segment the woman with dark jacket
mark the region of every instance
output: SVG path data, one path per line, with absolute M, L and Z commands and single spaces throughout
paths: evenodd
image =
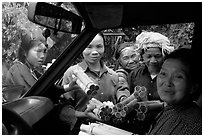
M 120 92 L 124 95 L 120 98 L 118 99 L 119 101 L 120 102 L 126 98 L 130 96 L 129 86 L 128 81 L 128 74 L 139 65 L 140 54 L 137 50 L 137 46 L 134 43 L 130 42 L 125 42 L 118 45 L 115 51 L 115 57 L 116 61 L 115 70 L 119 77 L 119 84 L 120 82 L 117 92 Z
M 170 42 L 167 37 L 159 33 L 155 32 L 148 32 L 144 31 L 136 37 L 136 44 L 138 44 L 142 59 L 143 64 L 139 66 L 129 73 L 128 77 L 128 81 L 130 88 L 130 95 L 134 92 L 137 87 L 142 87 L 145 89 L 144 96 L 141 100 L 142 101 L 161 101 L 159 96 L 157 92 L 156 81 L 157 76 L 159 72 L 164 59 L 165 55 L 173 51 L 174 47 L 170 46 Z M 155 117 L 159 112 L 161 110 L 152 110 L 142 116 L 145 116 L 145 118 L 141 120 L 138 120 L 138 118 L 136 118 L 134 123 L 138 134 L 143 134 L 147 133 L 150 126 Z
M 161 99 L 167 104 L 162 111 L 157 117 L 153 123 L 151 128 L 148 134 L 153 135 L 202 135 L 202 109 L 193 101 L 198 94 L 202 91 L 198 90 L 200 81 L 197 77 L 201 72 L 197 71 L 195 59 L 190 49 L 179 49 L 170 54 L 166 56 L 165 60 L 157 77 L 157 85 L 158 93 Z
M 41 67 L 46 58 L 47 53 L 47 49 L 45 45 L 45 38 L 42 34 L 42 30 L 40 28 L 36 27 L 32 27 L 30 28 L 26 28 L 22 29 L 21 40 L 21 42 L 20 46 L 18 50 L 18 57 L 19 58 L 14 61 L 14 65 L 10 68 L 7 74 L 6 80 L 6 84 L 9 85 L 20 85 L 24 86 L 24 91 L 22 94 L 30 89 L 36 82 L 43 72 Z

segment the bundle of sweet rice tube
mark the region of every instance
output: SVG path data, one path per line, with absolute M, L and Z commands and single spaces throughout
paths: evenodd
M 134 93 L 130 96 L 121 102 L 120 102 L 122 105 L 127 107 L 128 109 L 126 110 L 126 114 L 130 113 L 133 110 L 140 108 L 144 108 L 145 109 L 141 109 L 146 113 L 148 111 L 153 110 L 160 109 L 162 108 L 164 104 L 161 102 L 157 100 L 153 101 L 148 101 L 147 96 L 147 91 L 146 87 L 142 86 L 135 86 L 134 91 Z
M 100 120 L 101 121 L 108 122 L 121 123 L 123 120 L 127 115 L 128 114 L 134 110 L 137 112 L 136 118 L 137 116 L 138 120 L 144 120 L 147 112 L 156 110 L 160 110 L 164 107 L 164 103 L 159 101 L 160 100 L 148 101 L 142 101 L 142 102 L 132 94 L 131 96 L 122 102 L 115 104 L 115 105 L 111 102 L 103 102 L 103 103 L 98 100 L 94 98 L 92 98 L 87 106 L 87 111 L 93 111 L 93 112 Z
M 80 128 L 81 131 L 86 133 L 90 135 L 133 135 L 133 133 L 117 128 L 103 123 L 92 123 L 89 125 L 82 124 Z
M 79 86 L 85 93 L 89 95 L 93 95 L 97 94 L 97 90 L 99 90 L 99 86 L 92 81 L 87 75 L 88 74 L 85 74 L 83 70 L 79 68 L 75 70 L 73 70 L 73 74 L 72 77 L 75 78 L 75 77 L 77 78 L 76 82 Z
M 92 110 L 93 110 L 93 112 L 97 117 L 103 121 L 109 121 L 111 116 L 112 116 L 112 110 L 113 106 L 114 106 L 112 102 L 108 101 L 107 102 L 103 102 L 103 103 L 98 100 L 94 98 L 92 98 L 89 102 L 89 104 L 87 106 L 87 111 Z

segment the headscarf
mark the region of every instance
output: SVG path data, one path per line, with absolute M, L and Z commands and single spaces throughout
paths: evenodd
M 137 50 L 135 44 L 131 42 L 125 42 L 120 44 L 119 44 L 116 49 L 115 52 L 115 59 L 118 60 L 122 51 L 126 48 L 129 47 L 134 46 L 135 48 L 135 50 Z
M 159 33 L 155 32 L 149 32 L 145 31 L 143 32 L 136 37 L 136 43 L 137 45 L 138 43 L 139 49 L 143 49 L 146 50 L 148 48 L 153 47 L 157 47 L 162 49 L 162 53 L 164 57 L 165 54 L 167 54 L 171 53 L 174 49 L 174 47 L 172 46 L 170 46 L 170 42 L 168 38 L 165 36 Z
M 115 70 L 117 70 L 119 67 L 119 60 L 118 59 L 120 58 L 121 52 L 123 52 L 126 48 L 133 47 L 134 47 L 136 54 L 138 52 L 139 55 L 140 53 L 138 51 L 138 47 L 135 43 L 131 42 L 125 42 L 120 44 L 116 47 L 116 49 L 114 54 L 115 60 L 116 58 L 116 63 L 114 69 Z

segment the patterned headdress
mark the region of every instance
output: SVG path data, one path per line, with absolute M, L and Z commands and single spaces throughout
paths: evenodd
M 136 43 L 139 47 L 139 49 L 143 49 L 146 50 L 147 48 L 154 47 L 158 47 L 162 49 L 162 53 L 164 57 L 165 54 L 167 54 L 171 53 L 174 49 L 174 47 L 172 46 L 170 46 L 170 42 L 168 38 L 165 36 L 159 33 L 155 32 L 149 32 L 145 31 L 143 32 L 136 37 Z

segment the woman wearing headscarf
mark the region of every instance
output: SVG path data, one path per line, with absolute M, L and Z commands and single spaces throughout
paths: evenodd
M 115 70 L 119 77 L 119 84 L 117 92 L 122 95 L 120 96 L 119 100 L 118 98 L 119 102 L 120 102 L 124 100 L 126 98 L 130 96 L 128 80 L 127 77 L 130 72 L 138 66 L 139 62 L 140 55 L 138 51 L 137 50 L 137 46 L 135 46 L 135 44 L 131 42 L 125 42 L 118 45 L 115 51 L 115 57 L 116 61 Z
M 156 91 L 156 86 L 155 81 L 156 83 L 156 78 L 160 70 L 164 58 L 166 54 L 168 54 L 174 50 L 174 47 L 170 46 L 170 42 L 168 38 L 165 36 L 159 33 L 155 32 L 146 32 L 146 31 L 139 34 L 136 38 L 136 42 L 139 46 L 139 50 L 141 50 L 141 54 L 144 65 L 135 69 L 130 73 L 129 77 L 130 85 L 130 89 L 131 93 L 134 92 L 134 87 L 137 86 L 142 86 L 146 87 L 148 92 L 147 96 L 148 100 L 156 100 L 160 99 Z
M 168 38 L 165 36 L 159 33 L 155 32 L 148 32 L 144 31 L 136 37 L 136 44 L 138 44 L 142 59 L 144 65 L 140 65 L 140 67 L 138 67 L 131 72 L 130 71 L 128 78 L 128 82 L 130 87 L 130 91 L 131 95 L 138 87 L 143 87 L 145 92 L 144 97 L 141 98 L 141 101 L 160 100 L 160 98 L 157 92 L 156 82 L 156 78 L 159 72 L 164 59 L 165 55 L 168 54 L 174 50 L 174 47 L 170 46 L 170 42 Z M 143 134 L 147 132 L 149 128 L 152 121 L 158 113 L 158 111 L 154 110 L 156 111 L 152 111 L 147 114 L 146 113 L 146 118 L 141 121 L 137 121 L 136 123 L 137 129 L 139 134 Z

